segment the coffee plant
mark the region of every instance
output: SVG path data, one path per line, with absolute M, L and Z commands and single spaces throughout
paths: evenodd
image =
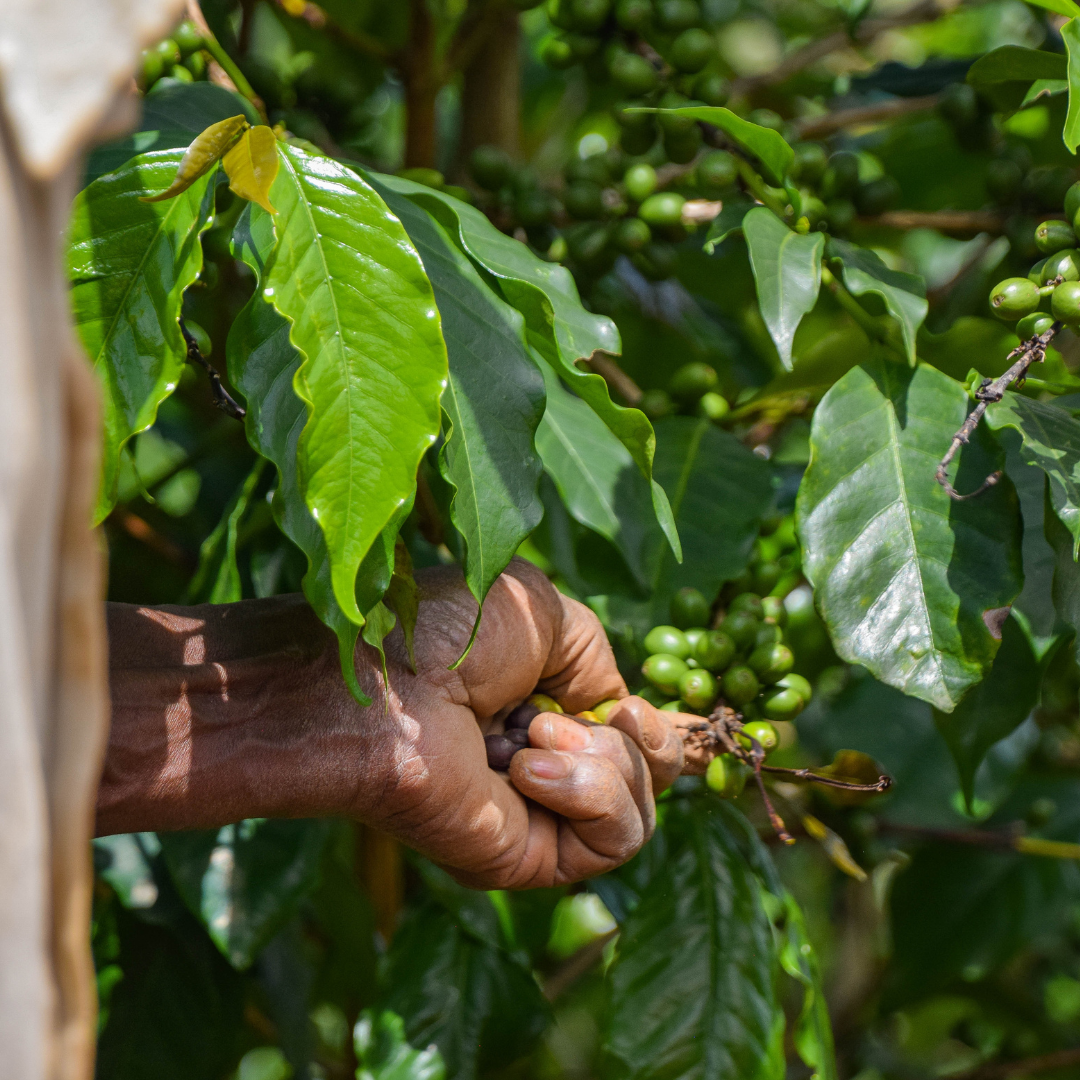
M 657 802 L 657 834 L 622 868 L 568 889 L 471 893 L 425 859 L 350 821 L 249 819 L 215 830 L 98 838 L 93 936 L 100 1005 L 98 1073 L 102 1080 L 483 1079 L 915 1080 L 1075 1075 L 1080 1063 L 1080 239 L 1080 9 L 1070 0 L 903 0 L 477 0 L 352 4 L 339 0 L 202 0 L 201 11 L 143 54 L 136 78 L 143 112 L 135 133 L 91 152 L 67 237 L 73 319 L 101 386 L 104 440 L 96 515 L 110 546 L 110 599 L 145 604 L 221 602 L 300 591 L 340 643 L 342 677 L 363 710 L 353 656 L 416 624 L 416 568 L 457 564 L 478 604 L 513 557 L 526 558 L 601 618 L 627 685 L 676 722 L 692 766 Z M 563 706 L 536 692 L 485 731 L 489 768 L 506 772 L 536 716 Z M 601 725 L 615 702 L 600 701 L 578 718 Z

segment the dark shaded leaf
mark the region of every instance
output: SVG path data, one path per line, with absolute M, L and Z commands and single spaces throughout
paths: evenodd
M 1013 602 L 1021 587 L 1021 526 L 1015 490 L 1002 484 L 977 500 L 953 503 L 934 479 L 935 464 L 967 413 L 970 401 L 960 384 L 925 364 L 912 369 L 894 363 L 876 362 L 853 369 L 832 387 L 815 412 L 811 437 L 812 457 L 799 491 L 797 511 L 806 572 L 837 652 L 844 660 L 866 666 L 876 677 L 949 713 L 989 669 L 999 646 L 991 627 L 996 613 Z M 978 432 L 962 453 L 958 488 L 972 488 L 997 466 L 1000 453 L 988 435 Z
M 710 255 L 729 237 L 741 232 L 743 221 L 746 215 L 755 205 L 753 201 L 737 199 L 725 200 L 721 213 L 711 221 L 703 248 Z
M 989 674 L 949 714 L 934 710 L 934 722 L 949 748 L 956 765 L 965 799 L 970 809 L 974 796 L 974 776 L 990 747 L 1013 732 L 1027 717 L 1037 702 L 1041 675 L 1039 665 L 1027 636 L 1016 619 L 1010 618 L 1004 624 L 1001 645 Z
M 162 833 L 160 837 L 164 859 L 182 897 L 194 915 L 202 921 L 214 943 L 234 968 L 244 970 L 289 918 L 315 884 L 329 825 L 322 821 L 251 819 L 213 831 Z
M 1020 107 L 1031 84 L 1037 80 L 1062 79 L 1066 77 L 1066 58 L 1060 54 L 1027 48 L 1016 45 L 1006 45 L 993 50 L 975 61 L 968 70 L 966 80 L 994 103 L 1001 111 L 1011 111 Z
M 791 230 L 766 207 L 756 207 L 747 213 L 742 224 L 748 247 L 761 313 L 784 366 L 790 370 L 793 364 L 791 351 L 795 333 L 802 318 L 816 303 L 821 281 L 821 261 L 826 239 L 822 233 L 801 235 Z

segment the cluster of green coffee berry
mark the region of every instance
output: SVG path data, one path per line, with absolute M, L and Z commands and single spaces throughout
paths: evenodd
M 1076 248 L 1080 235 L 1080 183 L 1073 183 L 1064 196 L 1065 220 L 1053 219 L 1043 221 L 1035 229 L 1034 242 L 1037 249 L 1044 257 L 1032 266 L 1026 277 L 1007 278 L 996 285 L 990 295 L 990 306 L 995 315 L 1003 320 L 1016 323 L 1016 333 L 1023 342 L 1044 333 L 1057 321 L 1073 327 L 1080 326 L 1080 251 Z
M 729 401 L 718 391 L 719 379 L 714 367 L 700 361 L 691 361 L 677 369 L 672 376 L 666 389 L 656 388 L 646 391 L 637 406 L 653 420 L 679 412 L 704 416 L 716 423 L 723 421 L 730 411 Z
M 160 78 L 169 77 L 188 83 L 205 79 L 210 57 L 204 50 L 205 40 L 195 25 L 189 21 L 185 21 L 169 36 L 143 52 L 138 80 L 140 88 L 146 93 Z

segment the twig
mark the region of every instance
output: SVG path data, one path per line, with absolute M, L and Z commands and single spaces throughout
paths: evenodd
M 186 358 L 188 362 L 202 367 L 208 375 L 216 406 L 235 419 L 242 420 L 246 415 L 246 409 L 231 396 L 224 387 L 219 373 L 203 356 L 194 338 L 186 327 L 183 318 L 179 318 L 179 326 L 187 348 Z
M 762 765 L 762 771 L 774 774 L 784 774 L 790 779 L 846 790 L 870 793 L 883 793 L 889 790 L 893 783 L 892 777 L 882 774 L 875 783 L 866 784 L 840 780 L 835 778 L 817 773 L 808 768 L 796 769 L 774 766 Z
M 253 105 L 264 123 L 268 123 L 265 105 L 236 63 L 228 54 L 210 29 L 203 16 L 197 0 L 188 0 L 188 13 L 203 37 L 203 48 L 207 51 L 229 79 L 239 94 Z
M 1017 1061 L 987 1064 L 965 1072 L 951 1075 L 950 1080 L 1007 1080 L 1012 1077 L 1026 1076 L 1032 1074 L 1066 1067 L 1080 1063 L 1080 1048 L 1071 1048 Z
M 144 544 L 158 555 L 175 564 L 186 567 L 190 565 L 191 561 L 186 552 L 167 537 L 159 532 L 142 518 L 123 506 L 117 506 L 109 515 L 108 520 L 115 524 L 133 539 Z
M 982 233 L 1000 234 L 1004 232 L 1006 216 L 994 211 L 937 211 L 925 212 L 905 210 L 897 210 L 857 219 L 861 225 L 891 228 L 900 230 L 931 229 L 951 235 L 972 236 Z
M 939 94 L 915 98 L 900 98 L 867 106 L 842 110 L 816 117 L 809 117 L 795 123 L 798 137 L 802 139 L 815 139 L 845 128 L 887 121 L 905 115 L 934 108 L 939 100 Z
M 780 83 L 829 54 L 854 44 L 866 44 L 886 31 L 936 19 L 943 11 L 933 0 L 926 0 L 910 11 L 894 18 L 864 19 L 852 35 L 845 28 L 812 42 L 793 52 L 771 71 L 759 75 L 743 77 L 734 81 L 731 88 L 732 97 L 747 94 L 758 89 Z
M 1005 391 L 1018 381 L 1022 381 L 1028 370 L 1033 364 L 1044 360 L 1047 346 L 1064 325 L 1055 321 L 1049 329 L 1025 342 L 1011 352 L 1007 359 L 1015 361 L 1006 372 L 994 380 L 984 379 L 979 389 L 975 393 L 977 403 L 953 438 L 950 447 L 937 466 L 935 478 L 952 500 L 961 501 L 975 497 L 997 484 L 1002 475 L 1001 469 L 989 474 L 978 488 L 966 495 L 960 495 L 949 481 L 947 475 L 948 466 L 962 445 L 967 444 L 986 411 L 988 404 L 1002 400 Z
M 597 350 L 585 362 L 592 371 L 602 377 L 611 389 L 617 393 L 631 406 L 637 406 L 643 396 L 643 392 L 633 379 L 623 371 L 619 365 L 608 355 Z
M 1080 844 L 1026 836 L 1021 833 L 1019 823 L 1017 828 L 1004 830 L 960 830 L 938 829 L 884 821 L 880 821 L 878 827 L 884 831 L 915 836 L 946 843 L 953 843 L 985 847 L 1001 851 L 1080 862 Z

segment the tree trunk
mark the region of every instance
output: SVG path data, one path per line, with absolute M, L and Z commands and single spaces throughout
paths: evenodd
M 437 155 L 436 118 L 435 104 L 439 88 L 434 21 L 424 0 L 414 0 L 411 4 L 411 24 L 406 56 L 401 69 L 404 86 L 406 111 L 405 166 L 435 168 Z
M 473 150 L 480 145 L 495 145 L 516 159 L 520 154 L 520 34 L 518 12 L 508 9 L 495 25 L 464 72 L 461 106 L 462 121 L 457 170 L 460 177 L 464 172 L 465 163 Z

